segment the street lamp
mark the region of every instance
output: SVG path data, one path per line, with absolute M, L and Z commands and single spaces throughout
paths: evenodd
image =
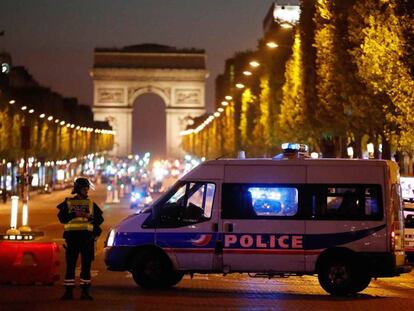
M 273 41 L 269 41 L 271 42 L 267 42 L 266 44 L 269 48 L 273 49 L 279 47 L 279 45 Z
M 276 43 L 275 41 L 270 41 L 266 43 L 266 47 L 267 46 L 272 49 L 279 48 L 283 48 L 290 49 L 293 47 L 289 45 Z
M 28 157 L 27 153 L 31 146 L 30 138 L 31 136 L 31 130 L 29 124 L 28 115 L 24 115 L 24 122 L 21 128 L 21 148 L 24 151 L 23 168 L 21 189 L 22 205 L 22 225 L 19 229 L 20 232 L 30 232 L 31 228 L 28 225 L 28 211 L 29 191 L 30 187 L 31 179 L 29 172 L 28 161 Z M 20 107 L 23 111 L 27 110 L 27 106 Z
M 280 24 L 280 25 L 282 28 L 289 29 L 293 28 L 293 24 L 290 23 L 286 21 L 285 21 L 281 23 Z
M 254 68 L 256 68 L 260 66 L 260 63 L 255 60 L 254 60 L 249 63 L 251 67 L 252 66 Z

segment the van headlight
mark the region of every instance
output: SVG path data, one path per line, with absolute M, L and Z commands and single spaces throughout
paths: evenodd
M 115 229 L 112 229 L 109 234 L 108 236 L 106 245 L 109 247 L 112 247 L 114 245 L 115 237 L 116 232 Z

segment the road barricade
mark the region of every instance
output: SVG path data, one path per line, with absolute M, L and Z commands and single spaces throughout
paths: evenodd
M 57 253 L 59 249 L 58 245 L 53 242 L 20 242 L 14 241 L 12 242 L 0 241 L 0 283 L 7 283 L 23 285 L 38 284 L 50 285 L 59 279 L 58 269 L 57 268 L 59 264 Z

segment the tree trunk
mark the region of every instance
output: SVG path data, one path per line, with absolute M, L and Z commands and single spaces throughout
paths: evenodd
M 380 157 L 379 146 L 378 137 L 377 135 L 373 135 L 374 152 L 374 157 L 375 159 L 379 159 Z
M 362 150 L 361 146 L 362 140 L 362 136 L 360 134 L 356 134 L 355 136 L 354 151 L 354 158 L 362 158 Z
M 336 148 L 334 139 L 329 139 L 323 138 L 321 141 L 321 148 L 323 156 L 323 158 L 336 158 Z
M 341 137 L 340 138 L 340 154 L 341 158 L 348 158 L 347 149 L 348 144 L 347 143 L 347 137 L 345 136 Z
M 386 159 L 390 160 L 391 158 L 391 148 L 389 143 L 386 138 L 384 134 L 381 134 L 382 144 L 382 159 Z

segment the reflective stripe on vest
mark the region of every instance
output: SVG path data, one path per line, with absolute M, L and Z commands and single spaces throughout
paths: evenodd
M 68 211 L 69 213 L 74 212 L 82 212 L 87 214 L 92 217 L 93 213 L 93 204 L 92 200 L 87 199 L 83 200 L 72 198 L 74 199 L 67 199 Z M 88 217 L 75 217 L 63 226 L 65 231 L 79 231 L 84 230 L 93 231 L 93 224 L 90 223 Z

